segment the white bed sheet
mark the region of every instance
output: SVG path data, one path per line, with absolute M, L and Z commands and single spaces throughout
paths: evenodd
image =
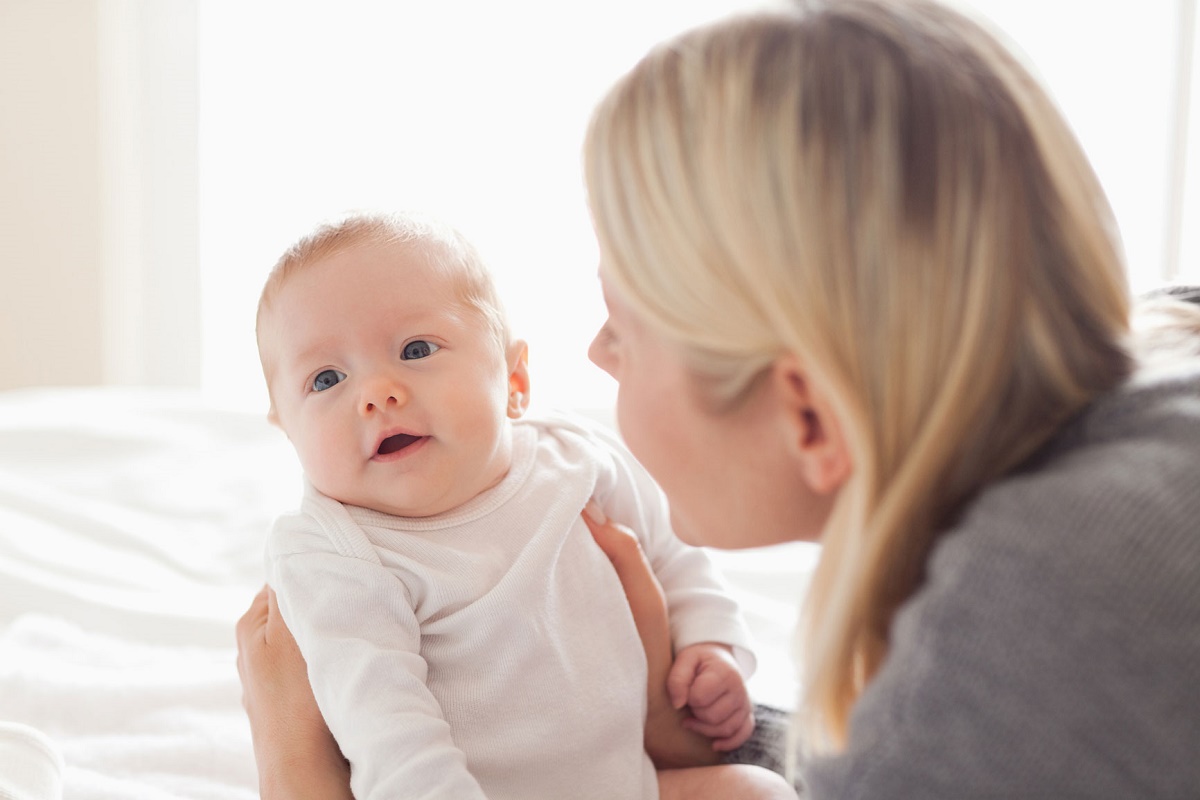
M 65 756 L 64 795 L 68 800 L 244 800 L 257 797 L 257 781 L 235 665 L 233 625 L 263 581 L 262 546 L 272 518 L 298 500 L 299 472 L 287 440 L 259 415 L 216 409 L 190 391 L 105 388 L 0 391 L 0 720 L 28 724 L 48 734 Z M 804 574 L 815 558 L 814 547 L 797 545 L 769 550 L 715 554 L 745 609 L 758 643 L 760 669 L 750 684 L 756 700 L 789 707 L 795 692 L 790 642 Z

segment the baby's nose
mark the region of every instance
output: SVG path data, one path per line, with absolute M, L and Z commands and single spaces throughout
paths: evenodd
M 388 378 L 376 378 L 369 382 L 364 388 L 360 404 L 361 412 L 367 414 L 394 406 L 403 405 L 407 400 L 408 394 L 406 390 L 398 381 Z

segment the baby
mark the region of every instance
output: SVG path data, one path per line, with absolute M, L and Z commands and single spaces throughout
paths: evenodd
M 579 514 L 588 502 L 637 531 L 668 599 L 676 658 L 672 679 L 690 685 L 687 701 L 700 723 L 739 731 L 714 745 L 732 750 L 751 734 L 752 710 L 744 682 L 754 668 L 748 631 L 705 554 L 674 539 L 663 495 L 607 428 L 562 414 L 524 420 L 530 394 L 526 344 L 511 337 L 496 291 L 475 250 L 456 231 L 415 216 L 359 215 L 320 228 L 285 252 L 265 283 L 257 318 L 258 348 L 271 399 L 270 419 L 288 435 L 306 475 L 301 508 L 278 519 L 267 547 L 269 581 L 305 659 L 318 705 L 351 766 L 353 796 L 367 798 L 656 798 L 656 769 L 643 750 L 648 665 L 619 581 Z

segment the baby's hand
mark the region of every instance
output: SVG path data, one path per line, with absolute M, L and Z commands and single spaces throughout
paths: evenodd
M 698 643 L 684 648 L 677 653 L 667 679 L 668 692 L 675 709 L 688 705 L 693 716 L 682 723 L 688 728 L 713 740 L 713 750 L 728 751 L 736 749 L 749 738 L 754 728 L 753 709 L 745 683 L 730 648 L 716 643 Z

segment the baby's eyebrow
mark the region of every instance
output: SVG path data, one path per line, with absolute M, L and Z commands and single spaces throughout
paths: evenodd
M 327 354 L 330 349 L 321 342 L 296 351 L 282 354 L 279 360 L 281 367 L 288 371 L 295 371 L 309 368 L 305 365 L 316 365 L 316 362 L 328 360 Z

